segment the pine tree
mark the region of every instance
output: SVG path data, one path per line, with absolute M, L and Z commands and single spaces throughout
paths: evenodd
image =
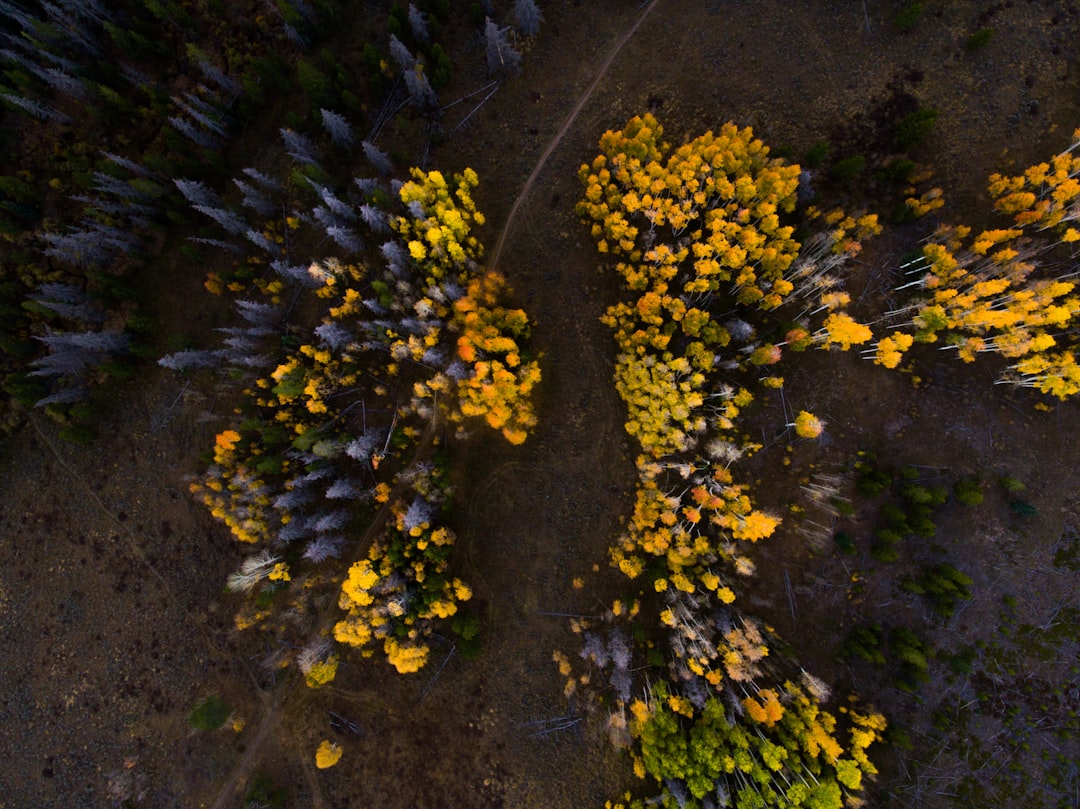
M 277 211 L 276 206 L 257 188 L 235 177 L 233 182 L 243 195 L 241 202 L 242 205 L 251 209 L 261 217 L 272 217 Z
M 188 57 L 193 59 L 202 74 L 209 80 L 215 84 L 229 96 L 236 99 L 243 91 L 243 86 L 236 80 L 229 76 L 214 64 L 207 55 L 192 43 L 188 43 L 187 48 Z
M 71 230 L 65 233 L 43 233 L 42 238 L 49 246 L 42 251 L 46 256 L 79 268 L 97 267 L 102 265 L 112 256 L 106 245 L 96 237 L 95 231 L 91 228 Z
M 10 93 L 0 93 L 0 97 L 24 112 L 39 120 L 50 120 L 60 123 L 69 124 L 73 121 L 69 116 L 41 102 Z
M 158 364 L 164 367 L 177 372 L 183 372 L 188 370 L 201 368 L 205 369 L 219 367 L 224 359 L 218 352 L 200 350 L 183 350 L 164 356 L 158 360 Z
M 220 208 L 203 205 L 192 205 L 193 209 L 207 216 L 215 221 L 224 229 L 229 233 L 233 235 L 242 235 L 249 229 L 247 223 L 239 216 L 235 213 L 224 208 Z
M 219 196 L 211 189 L 201 182 L 184 179 L 174 179 L 174 183 L 191 206 L 202 206 L 210 208 L 221 208 L 223 204 Z
M 212 151 L 218 150 L 222 145 L 221 139 L 211 133 L 207 133 L 189 121 L 179 116 L 171 116 L 168 121 L 176 131 L 197 145 Z
M 33 369 L 29 375 L 51 377 L 60 382 L 83 386 L 88 371 L 106 361 L 112 356 L 126 351 L 130 340 L 129 336 L 118 330 L 82 332 L 52 332 L 36 337 L 48 346 L 50 353 L 30 364 Z
M 244 174 L 256 182 L 268 191 L 278 191 L 282 190 L 281 183 L 251 167 L 242 169 Z
M 227 132 L 222 113 L 217 107 L 191 93 L 185 93 L 182 97 L 173 96 L 172 100 L 175 105 L 207 132 L 217 136 L 224 142 Z
M 45 283 L 40 286 L 28 299 L 58 314 L 65 319 L 78 321 L 99 326 L 104 320 L 104 312 L 94 304 L 84 290 L 70 284 Z

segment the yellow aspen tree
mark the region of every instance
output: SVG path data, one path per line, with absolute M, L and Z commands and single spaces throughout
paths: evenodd
M 336 765 L 341 759 L 343 754 L 343 750 L 339 744 L 324 739 L 319 745 L 316 751 L 315 758 L 316 767 L 319 769 L 327 769 Z
M 821 329 L 815 332 L 814 339 L 821 347 L 826 349 L 837 347 L 841 350 L 846 351 L 850 349 L 852 345 L 862 344 L 872 339 L 873 334 L 869 327 L 859 323 L 846 313 L 833 313 L 828 316 L 823 323 Z
M 807 411 L 800 411 L 796 417 L 795 421 L 790 426 L 794 427 L 796 433 L 799 437 L 807 439 L 813 439 L 820 436 L 824 428 L 824 423 L 814 415 Z

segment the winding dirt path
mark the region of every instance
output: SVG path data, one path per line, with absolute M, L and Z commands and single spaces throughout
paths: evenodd
M 511 229 L 517 212 L 528 195 L 548 160 L 568 132 L 625 45 L 659 2 L 659 0 L 650 0 L 647 6 L 634 23 L 616 43 L 600 67 L 592 82 L 582 95 L 561 126 L 547 145 L 527 179 L 522 189 L 514 201 L 489 260 L 489 268 L 497 270 L 498 262 Z
M 254 736 L 249 740 L 241 759 L 233 769 L 224 785 L 220 789 L 217 798 L 212 805 L 212 809 L 227 809 L 231 799 L 247 781 L 255 767 L 264 746 L 278 720 L 284 688 L 273 694 L 263 692 L 264 702 L 267 706 L 266 711 Z

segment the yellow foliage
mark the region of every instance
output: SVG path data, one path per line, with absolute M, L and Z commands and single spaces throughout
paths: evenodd
M 796 417 L 794 423 L 795 432 L 800 438 L 811 439 L 819 437 L 824 428 L 824 423 L 810 412 L 806 411 L 800 411 Z
M 997 197 L 1001 209 L 1025 208 L 1014 216 L 1018 227 L 984 231 L 971 238 L 969 228 L 942 228 L 923 251 L 929 269 L 919 283 L 930 294 L 920 302 L 911 323 L 916 329 L 914 336 L 898 332 L 879 341 L 874 361 L 895 368 L 912 341 L 935 342 L 942 333 L 964 361 L 973 361 L 979 353 L 990 352 L 1020 361 L 1005 375 L 1005 380 L 1063 397 L 1073 395 L 1067 364 L 1036 358 L 1064 356 L 1058 350 L 1058 337 L 1080 313 L 1080 298 L 1074 295 L 1074 283 L 1052 279 L 1034 280 L 1030 276 L 1036 265 L 1026 260 L 1033 252 L 1022 240 L 1028 226 L 1037 222 L 1040 230 L 1052 227 L 1045 219 L 1066 216 L 1062 210 L 1050 217 L 1047 200 L 1035 199 L 1035 193 L 1016 191 L 1033 177 L 1047 177 L 1051 167 L 1043 163 L 1018 178 L 992 177 L 991 193 Z M 1080 199 L 1073 197 L 1071 186 L 1065 186 L 1066 195 L 1080 217 Z M 1029 222 L 1024 218 L 1034 210 L 1040 214 Z
M 482 416 L 490 427 L 500 430 L 509 443 L 520 445 L 536 422 L 529 395 L 540 379 L 539 365 L 534 361 L 523 364 L 518 340 L 528 337 L 528 318 L 522 310 L 508 310 L 496 303 L 505 293 L 505 281 L 498 273 L 491 272 L 470 281 L 467 294 L 454 303 L 453 327 L 461 332 L 457 342 L 458 357 L 474 366 L 472 375 L 459 382 L 456 389 L 458 400 L 457 409 L 450 412 L 452 420 Z
M 873 336 L 872 331 L 866 326 L 859 323 L 845 313 L 833 313 L 826 318 L 820 331 L 815 334 L 815 339 L 826 348 L 838 347 L 844 351 L 849 350 L 851 346 L 868 342 Z
M 430 649 L 425 645 L 416 645 L 401 643 L 396 638 L 390 637 L 384 642 L 384 649 L 388 660 L 400 674 L 415 673 L 426 664 Z
M 671 710 L 686 717 L 692 718 L 694 714 L 694 710 L 693 706 L 687 698 L 674 695 L 669 695 L 667 699 L 668 705 Z
M 897 367 L 905 351 L 910 348 L 914 341 L 913 336 L 902 332 L 896 332 L 878 341 L 875 357 L 875 363 L 891 369 Z
M 342 757 L 343 753 L 341 746 L 328 740 L 323 740 L 317 748 L 315 758 L 316 767 L 320 769 L 326 769 L 332 767 L 338 763 Z
M 731 533 L 736 539 L 754 541 L 771 536 L 782 520 L 762 512 L 754 511 L 739 520 Z
M 757 694 L 757 699 L 750 697 L 745 697 L 742 701 L 748 715 L 752 721 L 770 728 L 781 719 L 784 713 L 784 709 L 775 690 L 771 689 L 762 689 Z
M 339 659 L 337 655 L 333 655 L 326 660 L 314 663 L 305 674 L 305 682 L 308 687 L 313 688 L 318 688 L 334 680 L 339 663 Z

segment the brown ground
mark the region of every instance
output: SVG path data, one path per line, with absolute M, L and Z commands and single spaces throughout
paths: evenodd
M 571 208 L 578 193 L 575 172 L 602 132 L 649 108 L 675 141 L 732 119 L 795 156 L 845 127 L 855 152 L 874 158 L 872 110 L 901 76 L 905 91 L 941 114 L 922 155 L 934 164 L 955 218 L 986 210 L 985 178 L 992 170 L 1027 165 L 1062 148 L 1078 119 L 1080 18 L 1068 0 L 929 3 L 916 29 L 901 35 L 890 23 L 898 8 L 891 2 L 659 0 L 546 165 L 517 215 L 499 263 L 535 322 L 534 343 L 543 354 L 542 425 L 521 450 L 482 440 L 460 449 L 464 570 L 486 615 L 482 653 L 472 661 L 455 654 L 435 679 L 439 656 L 419 675 L 401 678 L 379 663 L 347 659 L 334 685 L 320 692 L 259 690 L 260 639 L 230 633 L 233 604 L 221 589 L 239 551 L 185 489 L 217 426 L 199 422 L 170 376 L 132 385 L 93 446 L 64 446 L 46 421 L 31 421 L 4 462 L 0 528 L 0 692 L 0 807 L 99 807 L 130 785 L 135 807 L 239 806 L 241 792 L 221 791 L 233 773 L 265 772 L 289 789 L 288 807 L 597 807 L 632 781 L 624 762 L 588 728 L 534 738 L 535 722 L 567 713 L 550 651 L 574 646 L 565 622 L 544 612 L 591 612 L 606 601 L 612 580 L 603 574 L 578 593 L 569 582 L 599 564 L 630 501 L 632 452 L 610 380 L 611 340 L 596 318 L 617 294 Z M 829 422 L 827 448 L 798 447 L 801 459 L 840 463 L 861 447 L 931 466 L 995 475 L 1004 471 L 1025 481 L 1039 518 L 1019 524 L 999 508 L 949 517 L 956 563 L 975 577 L 976 598 L 948 632 L 984 629 L 1004 591 L 1020 594 L 1031 621 L 1043 620 L 1055 599 L 1075 598 L 1075 583 L 1047 569 L 1047 550 L 1079 515 L 1073 402 L 1039 414 L 1026 395 L 1002 394 L 989 367 L 966 368 L 926 355 L 920 362 L 924 388 L 850 356 L 817 357 L 788 375 L 788 404 L 809 407 Z M 431 164 L 450 171 L 470 164 L 481 175 L 480 204 L 490 217 L 489 244 L 539 156 L 593 77 L 596 66 L 641 10 L 627 1 L 552 2 L 541 38 L 527 50 L 523 73 L 502 87 L 467 128 L 432 153 Z M 839 598 L 847 572 L 824 556 L 810 561 L 796 536 L 780 535 L 761 551 L 758 587 L 743 598 L 764 612 L 817 674 L 854 677 L 836 669 L 818 627 L 873 614 L 891 593 L 871 591 L 854 610 Z M 854 285 L 873 309 L 895 257 L 911 245 L 886 238 L 868 255 Z M 199 698 L 216 691 L 226 699 L 246 728 L 209 734 L 192 731 L 186 715 Z M 778 510 L 791 496 L 792 480 L 776 473 L 777 446 L 746 473 L 764 477 L 758 499 Z M 889 764 L 896 805 L 948 806 L 947 790 L 923 788 Z M 323 736 L 340 740 L 346 756 L 334 770 L 315 772 L 310 753 Z M 969 54 L 963 41 L 986 26 L 996 32 L 986 49 Z M 782 422 L 778 400 L 756 416 L 768 432 Z M 329 710 L 355 724 L 358 733 L 331 730 Z M 792 582 L 794 607 L 785 596 L 784 569 Z M 897 695 L 881 694 L 887 705 L 906 705 Z

